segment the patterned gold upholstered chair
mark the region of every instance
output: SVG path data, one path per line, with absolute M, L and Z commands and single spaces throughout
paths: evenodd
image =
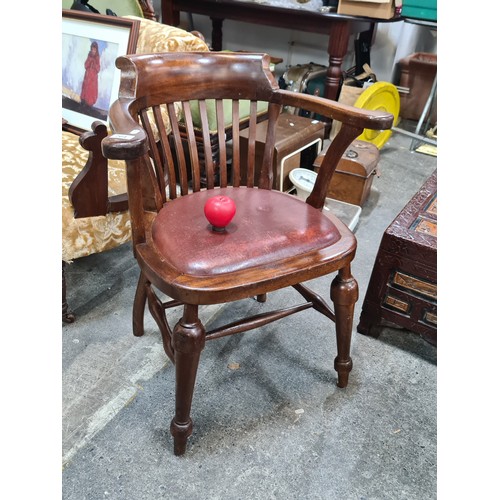
M 103 124 L 79 136 L 65 129 L 63 124 L 62 140 L 62 322 L 71 322 L 76 319 L 66 300 L 65 266 L 76 259 L 112 249 L 130 240 L 131 230 L 127 204 L 125 162 L 117 160 L 107 161 L 101 154 L 101 142 L 108 132 Z M 208 47 L 202 38 L 179 28 L 165 25 L 144 17 L 125 15 L 123 17 L 141 20 L 136 53 L 208 51 Z M 96 0 L 89 2 L 99 10 L 100 6 Z M 114 10 L 110 3 L 106 0 L 105 5 Z M 95 200 L 89 205 L 89 197 Z M 140 4 L 150 4 L 149 0 Z M 92 198 L 87 194 L 91 192 Z

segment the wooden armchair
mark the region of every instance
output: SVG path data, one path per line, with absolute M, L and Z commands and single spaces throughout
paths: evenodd
M 331 177 L 344 151 L 365 128 L 383 130 L 392 127 L 393 115 L 383 112 L 361 110 L 319 97 L 281 90 L 269 69 L 269 56 L 260 54 L 206 53 L 174 53 L 118 57 L 117 65 L 122 71 L 119 98 L 110 108 L 110 121 L 113 133 L 103 140 L 103 154 L 110 159 L 126 160 L 130 215 L 133 229 L 133 252 L 141 271 L 133 309 L 134 335 L 143 335 L 142 317 L 146 301 L 161 333 L 165 353 L 176 366 L 176 404 L 171 426 L 176 456 L 183 454 L 192 431 L 191 404 L 199 360 L 206 341 L 254 329 L 310 307 L 335 322 L 338 352 L 334 362 L 339 387 L 346 387 L 352 366 L 350 347 L 354 307 L 358 297 L 357 284 L 350 271 L 356 248 L 356 236 L 330 211 L 322 211 Z M 342 122 L 342 127 L 327 152 L 312 192 L 305 203 L 294 196 L 271 189 L 274 144 L 277 119 L 284 106 L 299 107 Z M 208 332 L 198 318 L 199 305 L 225 303 L 252 297 L 264 302 L 266 294 L 291 285 L 305 301 L 287 308 L 239 320 Z M 216 104 L 220 157 L 225 158 L 223 99 L 232 101 L 233 164 L 230 172 L 222 160 L 219 164 L 219 183 L 214 180 L 214 168 L 209 152 L 211 148 L 206 101 L 214 99 Z M 234 218 L 226 227 L 214 229 L 204 216 L 205 202 L 215 197 L 232 198 L 237 206 Z M 255 135 L 258 101 L 267 102 L 269 124 L 259 180 L 255 178 Z M 248 129 L 247 181 L 243 186 L 240 181 L 239 108 L 241 99 L 250 101 L 250 121 Z M 207 189 L 201 188 L 201 172 L 190 104 L 198 100 L 204 140 Z M 302 283 L 332 273 L 338 273 L 331 283 L 332 310 L 325 300 Z M 175 105 L 182 106 L 189 147 L 184 149 Z M 166 308 L 183 305 L 182 316 L 174 327 L 167 322 Z M 165 129 L 160 111 L 165 105 L 169 113 L 171 132 Z M 190 165 L 192 182 L 188 182 L 186 165 Z M 304 325 L 304 333 L 314 329 L 314 325 Z M 170 297 L 165 302 L 162 293 Z
M 79 137 L 63 123 L 62 140 L 62 321 L 68 323 L 72 322 L 76 319 L 67 302 L 66 291 L 65 266 L 75 259 L 112 249 L 130 240 L 131 232 L 126 191 L 125 163 L 121 160 L 108 162 L 101 154 L 101 141 L 108 133 L 106 126 L 95 123 L 92 130 Z M 200 37 L 179 28 L 169 26 L 144 18 L 140 18 L 140 27 L 136 53 L 180 51 L 209 51 L 208 47 Z M 99 9 L 99 4 L 91 1 L 92 5 Z

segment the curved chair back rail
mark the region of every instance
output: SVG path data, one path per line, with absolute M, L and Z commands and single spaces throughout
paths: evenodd
M 270 57 L 264 54 L 193 52 L 121 56 L 116 63 L 122 74 L 119 97 L 111 107 L 109 116 L 112 132 L 102 143 L 104 157 L 126 160 L 129 208 L 132 225 L 134 254 L 141 271 L 133 308 L 133 329 L 136 336 L 144 334 L 143 319 L 146 302 L 162 336 L 164 350 L 176 367 L 176 409 L 171 425 L 175 455 L 183 454 L 192 431 L 190 411 L 198 364 L 205 341 L 254 329 L 311 307 L 334 322 L 337 341 L 337 356 L 334 362 L 339 387 L 346 387 L 352 366 L 350 344 L 354 307 L 359 290 L 350 268 L 356 249 L 356 239 L 350 230 L 330 211 L 322 211 L 331 177 L 344 151 L 365 128 L 381 130 L 392 127 L 393 116 L 389 113 L 362 110 L 318 97 L 281 90 L 269 69 Z M 341 129 L 327 150 L 313 190 L 305 202 L 292 195 L 272 190 L 277 119 L 285 106 L 298 107 L 341 122 Z M 199 305 L 226 303 L 255 296 L 263 303 L 267 294 L 292 285 L 305 302 L 234 321 L 209 332 L 199 319 Z M 233 198 L 236 206 L 234 217 L 225 227 L 213 228 L 205 217 L 204 209 L 208 200 L 216 196 Z M 323 298 L 301 283 L 336 272 L 330 292 L 333 310 Z M 268 127 L 262 159 L 256 160 L 256 124 L 263 105 L 267 108 Z M 240 133 L 242 100 L 249 111 L 245 177 L 241 175 Z M 183 315 L 172 329 L 166 310 L 182 304 Z M 211 155 L 214 139 L 220 154 L 216 162 Z M 215 105 L 215 125 L 209 122 L 209 109 Z M 230 142 L 228 138 L 228 116 L 232 117 Z M 157 290 L 170 297 L 165 302 Z
M 117 66 L 122 70 L 122 77 L 119 100 L 114 103 L 111 112 L 115 121 L 115 126 L 126 133 L 112 136 L 103 141 L 104 154 L 109 158 L 134 160 L 149 151 L 157 169 L 163 170 L 165 165 L 159 161 L 161 154 L 157 145 L 148 143 L 147 127 L 158 127 L 161 135 L 164 126 L 161 120 L 151 126 L 143 110 L 152 109 L 158 114 L 162 105 L 167 104 L 180 170 L 173 169 L 171 162 L 167 161 L 168 167 L 163 173 L 169 180 L 172 194 L 176 183 L 180 183 L 182 194 L 187 192 L 188 173 L 185 168 L 196 156 L 194 125 L 188 123 L 191 116 L 190 102 L 199 101 L 201 121 L 209 122 L 204 101 L 215 99 L 219 110 L 218 116 L 222 122 L 225 100 L 232 100 L 233 117 L 239 117 L 239 100 L 250 100 L 249 170 L 248 185 L 256 185 L 269 188 L 272 184 L 272 152 L 276 122 L 283 106 L 299 107 L 338 121 L 342 123 L 342 129 L 327 152 L 315 186 L 307 202 L 319 209 L 323 205 L 330 179 L 345 149 L 365 128 L 377 130 L 391 129 L 393 117 L 390 113 L 358 109 L 316 96 L 296 93 L 280 89 L 269 68 L 269 56 L 235 53 L 192 53 L 180 55 L 175 53 L 118 57 Z M 258 101 L 268 101 L 269 124 L 261 178 L 254 181 L 250 173 L 254 171 L 255 131 Z M 227 174 L 225 160 L 227 153 L 224 130 L 227 124 L 219 123 L 219 147 L 221 156 L 220 186 L 227 184 Z M 239 151 L 239 120 L 234 120 L 233 135 L 233 184 L 238 185 L 239 159 L 234 150 Z M 213 187 L 213 166 L 210 160 L 209 148 L 205 148 L 207 182 Z M 180 129 L 187 129 L 188 153 L 179 146 L 181 136 Z M 182 106 L 186 123 L 180 126 L 174 111 L 176 105 Z M 136 121 L 140 111 L 145 129 L 138 129 Z M 193 190 L 200 190 L 196 171 L 195 175 Z M 164 194 L 160 202 L 167 201 Z M 162 189 L 161 181 L 158 187 Z

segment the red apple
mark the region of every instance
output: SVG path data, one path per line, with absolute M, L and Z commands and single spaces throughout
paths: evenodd
M 214 230 L 220 231 L 232 221 L 236 211 L 236 206 L 234 200 L 228 196 L 222 195 L 218 195 L 208 199 L 205 204 L 204 208 L 204 212 L 207 219 L 212 225 Z

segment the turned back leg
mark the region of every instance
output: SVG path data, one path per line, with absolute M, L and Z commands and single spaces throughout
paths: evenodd
M 146 305 L 147 293 L 147 285 L 149 285 L 149 282 L 143 272 L 141 272 L 139 278 L 135 294 L 133 306 L 133 332 L 134 336 L 142 336 L 144 333 L 144 314 Z
M 66 277 L 65 268 L 66 264 L 65 261 L 62 261 L 62 321 L 66 323 L 71 323 L 75 321 L 75 316 L 69 307 L 67 302 L 66 287 Z

